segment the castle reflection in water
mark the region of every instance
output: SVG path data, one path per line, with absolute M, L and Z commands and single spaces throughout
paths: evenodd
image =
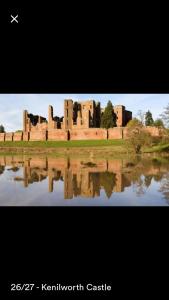
M 29 184 L 36 182 L 40 182 L 47 178 L 48 178 L 48 191 L 53 193 L 54 186 L 54 182 L 60 180 L 64 181 L 64 199 L 71 199 L 76 196 L 89 197 L 89 198 L 94 197 L 100 196 L 100 190 L 103 188 L 109 198 L 113 192 L 122 192 L 125 186 L 130 185 L 130 184 L 125 177 L 120 171 L 122 166 L 121 165 L 121 161 L 117 160 L 108 161 L 103 159 L 99 160 L 95 163 L 87 161 L 87 164 L 83 159 L 71 158 L 71 159 L 67 157 L 63 158 L 42 157 L 40 158 L 36 157 L 26 158 L 15 156 L 11 157 L 5 156 L 7 157 L 0 158 L 0 166 L 9 166 L 13 167 L 9 170 L 17 171 L 19 167 L 23 167 L 23 177 L 14 177 L 14 181 L 23 181 L 24 187 L 28 187 Z
M 125 188 L 130 186 L 134 183 L 141 184 L 141 175 L 144 174 L 144 184 L 148 187 L 151 183 L 151 179 L 161 180 L 162 176 L 169 170 L 168 164 L 162 165 L 154 161 L 149 159 L 145 161 L 137 159 L 133 164 L 129 160 L 123 159 L 103 159 L 105 158 L 94 160 L 89 158 L 89 159 L 62 157 L 48 157 L 34 156 L 30 157 L 26 156 L 0 156 L 0 175 L 7 169 L 16 172 L 14 179 L 17 182 L 22 182 L 25 188 L 35 182 L 41 182 L 46 179 L 48 180 L 48 190 L 50 193 L 54 191 L 54 181 L 63 181 L 64 189 L 64 199 L 71 199 L 78 196 L 89 198 L 99 197 L 101 191 L 103 188 L 108 198 L 115 192 L 123 192 Z M 18 175 L 18 172 L 19 170 L 23 171 Z M 135 165 L 134 169 L 130 168 Z

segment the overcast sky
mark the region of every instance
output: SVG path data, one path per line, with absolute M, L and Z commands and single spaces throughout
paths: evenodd
M 26 109 L 31 113 L 43 116 L 47 118 L 48 110 L 48 105 L 52 105 L 54 109 L 54 116 L 63 116 L 63 105 L 64 99 L 69 98 L 73 99 L 75 101 L 82 100 L 86 100 L 93 99 L 101 102 L 101 106 L 104 107 L 106 106 L 108 100 L 112 101 L 113 105 L 124 105 L 127 110 L 131 110 L 133 112 L 133 116 L 137 115 L 138 110 L 141 110 L 145 112 L 149 109 L 152 113 L 155 120 L 162 113 L 169 102 L 169 94 L 0 94 L 0 124 L 4 125 L 6 131 L 15 131 L 22 128 L 23 110 Z

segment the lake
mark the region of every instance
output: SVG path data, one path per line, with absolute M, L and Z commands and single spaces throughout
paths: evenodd
M 169 157 L 156 157 L 152 155 L 144 157 L 139 156 L 130 158 L 129 157 L 119 158 L 94 158 L 94 154 L 88 157 L 77 156 L 73 157 L 65 156 L 61 157 L 41 155 L 0 155 L 0 206 L 148 206 L 165 206 L 169 204 Z

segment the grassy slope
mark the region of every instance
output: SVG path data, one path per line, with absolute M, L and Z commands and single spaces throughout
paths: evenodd
M 0 151 L 5 153 L 9 151 L 18 152 L 26 151 L 27 152 L 32 151 L 29 153 L 40 152 L 49 153 L 55 152 L 56 148 L 58 153 L 65 152 L 68 148 L 72 152 L 77 153 L 81 153 L 86 152 L 92 149 L 98 153 L 106 154 L 104 155 L 116 153 L 122 154 L 123 153 L 128 153 L 126 145 L 125 140 L 82 140 L 80 141 L 47 141 L 27 142 L 23 141 L 17 142 L 0 142 Z M 169 152 L 169 143 L 164 145 L 160 145 L 154 146 L 150 148 L 144 148 L 142 152 L 145 153 L 152 153 L 156 152 L 159 153 L 163 152 L 165 153 Z M 132 153 L 132 150 L 128 152 Z
M 145 149 L 145 152 L 151 153 L 152 152 L 169 152 L 169 144 L 165 144 L 161 145 L 154 146 L 151 148 Z
M 82 147 L 89 147 L 116 146 L 123 146 L 125 142 L 123 141 L 125 140 L 83 140 L 79 141 L 47 141 L 27 142 L 23 141 L 15 142 L 0 142 L 0 148 L 7 147 L 12 147 L 17 148 L 15 147 L 34 148 L 34 147 L 41 148 L 59 148 Z

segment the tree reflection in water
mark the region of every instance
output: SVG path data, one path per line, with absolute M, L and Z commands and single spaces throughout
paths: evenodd
M 0 165 L 0 175 L 3 174 L 4 170 L 5 170 L 5 166 Z
M 152 182 L 153 175 L 145 175 L 144 180 L 144 184 L 147 189 L 151 184 L 151 180 Z
M 159 190 L 163 195 L 164 197 L 167 201 L 168 204 L 169 202 L 169 173 L 168 173 L 164 175 L 162 180 L 161 182 L 161 186 Z
M 134 182 L 133 188 L 137 196 L 141 196 L 141 195 L 145 194 L 146 191 L 144 178 L 140 177 L 139 177 L 135 183 Z
M 116 174 L 112 173 L 105 171 L 107 172 L 102 172 L 100 175 L 100 187 L 101 185 L 104 189 L 108 199 L 109 198 L 110 198 L 113 192 L 113 190 L 116 184 Z

